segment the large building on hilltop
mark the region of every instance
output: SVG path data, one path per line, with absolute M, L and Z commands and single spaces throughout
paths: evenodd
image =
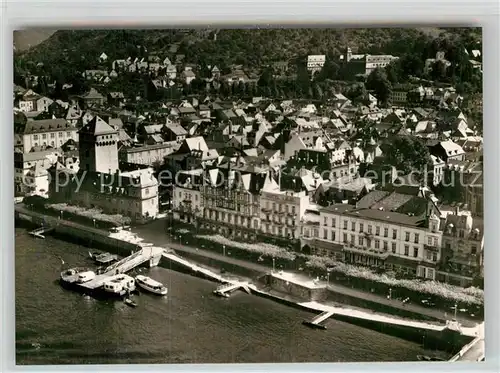
M 97 115 L 79 131 L 79 141 L 80 169 L 76 172 L 70 170 L 59 162 L 49 169 L 51 180 L 49 187 L 49 198 L 55 202 L 65 202 L 88 208 L 96 207 L 102 209 L 105 214 L 119 214 L 130 217 L 133 222 L 140 223 L 156 218 L 159 210 L 158 189 L 158 182 L 151 168 L 138 165 L 119 163 L 117 146 L 118 138 L 118 131 L 112 127 Z
M 351 77 L 355 77 L 357 75 L 369 75 L 373 71 L 378 68 L 384 68 L 389 65 L 392 61 L 396 60 L 400 57 L 389 55 L 381 55 L 359 54 L 353 54 L 351 48 L 347 47 L 344 55 L 340 55 L 340 61 L 343 65 L 344 70 L 347 75 Z

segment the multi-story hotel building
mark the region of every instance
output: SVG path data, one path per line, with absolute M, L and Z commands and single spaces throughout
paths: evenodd
M 238 237 L 251 240 L 256 239 L 260 229 L 260 193 L 269 175 L 269 168 L 259 167 L 252 165 L 232 166 L 230 161 L 228 164 L 220 167 L 206 170 L 202 190 L 203 215 L 200 227 L 214 231 L 229 237 Z
M 345 262 L 403 272 L 407 274 L 430 279 L 436 279 L 436 267 L 441 258 L 441 248 L 442 230 L 440 224 L 439 213 L 432 201 L 419 197 L 379 191 L 373 191 L 359 201 L 357 205 L 337 204 L 320 209 L 320 224 L 319 237 L 315 237 L 317 241 L 322 241 L 322 245 L 311 247 L 313 253 L 335 257 L 341 256 Z M 333 250 L 338 252 L 332 254 L 328 252 Z M 343 255 L 338 255 L 341 250 Z
M 263 234 L 294 240 L 300 238 L 300 222 L 304 215 L 310 204 L 310 198 L 306 191 L 282 190 L 277 182 L 271 177 L 269 177 L 260 195 L 260 212 L 261 230 Z

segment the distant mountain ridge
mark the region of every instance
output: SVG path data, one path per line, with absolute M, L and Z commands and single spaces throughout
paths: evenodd
M 89 64 L 96 64 L 101 53 L 106 53 L 111 60 L 137 56 L 153 52 L 161 56 L 184 55 L 184 61 L 194 63 L 203 62 L 207 64 L 239 64 L 256 68 L 265 64 L 283 60 L 289 61 L 310 54 L 340 55 L 348 45 L 355 53 L 388 54 L 399 54 L 408 52 L 409 45 L 413 45 L 415 40 L 434 38 L 438 35 L 450 38 L 460 37 L 468 40 L 481 35 L 480 29 L 442 29 L 433 27 L 428 30 L 421 28 L 380 28 L 308 29 L 304 28 L 292 29 L 279 28 L 202 30 L 169 29 L 163 30 L 148 29 L 144 30 L 64 30 L 53 33 L 50 37 L 22 54 L 24 59 L 49 64 L 79 63 L 85 60 Z

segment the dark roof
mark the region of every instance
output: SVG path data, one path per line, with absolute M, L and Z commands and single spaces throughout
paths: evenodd
M 95 135 L 99 135 L 112 134 L 117 133 L 117 130 L 112 127 L 102 119 L 100 117 L 96 116 L 88 123 L 88 124 L 81 128 L 79 132 L 82 133 L 90 134 Z
M 24 130 L 24 134 L 38 133 L 47 132 L 55 132 L 70 128 L 71 129 L 75 128 L 69 124 L 66 120 L 61 118 L 56 119 L 31 120 L 27 120 Z

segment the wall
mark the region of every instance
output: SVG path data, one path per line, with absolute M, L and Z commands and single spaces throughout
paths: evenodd
M 320 301 L 325 300 L 327 296 L 327 292 L 324 288 L 316 289 L 312 289 L 293 283 L 272 276 L 268 276 L 268 285 L 274 290 L 291 295 L 305 301 Z

